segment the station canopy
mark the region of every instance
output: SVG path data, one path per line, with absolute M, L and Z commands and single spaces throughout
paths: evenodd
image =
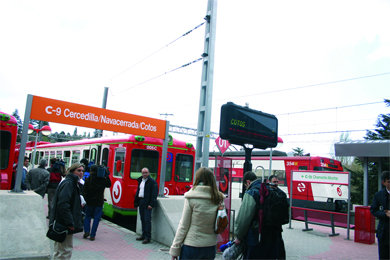
M 341 142 L 335 143 L 335 152 L 336 156 L 353 156 L 361 158 L 370 158 L 370 160 L 374 160 L 374 158 L 383 158 L 390 157 L 390 140 L 364 140 L 362 141 L 355 141 Z
M 362 141 L 355 141 L 341 142 L 335 143 L 335 152 L 336 156 L 352 156 L 360 158 L 363 162 L 363 170 L 364 174 L 363 181 L 363 205 L 368 207 L 368 180 L 369 182 L 368 173 L 368 161 L 378 162 L 378 190 L 382 189 L 381 188 L 381 182 L 380 178 L 382 166 L 382 162 L 390 159 L 390 140 L 364 140 Z

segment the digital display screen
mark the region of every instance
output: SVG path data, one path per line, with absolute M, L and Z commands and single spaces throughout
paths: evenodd
M 221 107 L 220 138 L 227 140 L 231 143 L 240 145 L 251 144 L 257 148 L 263 149 L 271 147 L 276 147 L 277 143 L 278 122 L 276 117 L 273 115 L 265 113 L 245 107 L 239 106 L 229 102 Z

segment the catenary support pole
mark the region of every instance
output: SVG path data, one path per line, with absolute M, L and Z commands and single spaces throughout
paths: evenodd
M 216 31 L 217 0 L 208 0 L 208 4 L 207 13 L 205 18 L 206 22 L 205 37 L 203 61 L 199 107 L 198 121 L 196 145 L 195 166 L 195 171 L 202 166 L 204 167 L 208 167 L 210 139 L 211 134 L 210 132 L 213 85 L 214 63 L 215 35 Z
M 102 108 L 106 109 L 107 102 L 108 88 L 109 87 L 105 87 L 104 90 L 104 92 L 102 104 Z M 99 131 L 99 137 L 102 137 L 103 135 L 103 131 L 101 128 Z
M 28 128 L 30 119 L 33 96 L 29 94 L 28 94 L 26 103 L 26 107 L 25 112 L 23 124 L 22 135 L 20 144 L 20 148 L 19 152 L 17 170 L 15 184 L 14 189 L 13 191 L 18 193 L 22 192 L 21 186 L 23 173 L 23 168 L 25 152 L 26 145 L 28 133 Z
M 159 188 L 159 192 L 158 196 L 160 197 L 164 197 L 165 182 L 166 170 L 167 153 L 169 140 L 169 121 L 166 121 L 165 139 L 163 141 L 163 145 L 161 161 L 160 180 Z

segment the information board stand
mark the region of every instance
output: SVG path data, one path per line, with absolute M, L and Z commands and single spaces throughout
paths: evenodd
M 333 219 L 334 215 L 343 214 L 339 212 L 311 209 L 309 208 L 303 208 L 293 207 L 293 198 L 294 182 L 306 183 L 307 186 L 313 183 L 325 184 L 340 185 L 347 186 L 348 188 L 347 203 L 348 201 L 347 218 L 347 240 L 351 239 L 350 238 L 350 187 L 350 172 L 326 172 L 304 171 L 293 171 L 291 176 L 290 187 L 290 215 L 289 228 L 291 228 L 292 208 L 304 210 L 305 218 L 305 226 L 308 231 L 308 223 L 320 225 L 330 226 L 332 228 L 332 232 L 331 236 L 336 235 L 334 231 L 334 223 Z M 307 211 L 311 211 L 322 212 L 325 214 L 330 214 L 331 219 L 330 224 L 317 223 L 312 221 L 308 221 L 307 215 Z M 297 184 L 297 190 L 299 187 Z

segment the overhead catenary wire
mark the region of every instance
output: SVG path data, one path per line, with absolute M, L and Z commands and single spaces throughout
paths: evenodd
M 248 94 L 246 95 L 236 96 L 233 98 L 239 98 L 250 97 L 260 95 L 274 94 L 275 93 L 290 91 L 295 90 L 307 88 L 317 87 L 325 85 L 327 85 L 344 82 L 357 80 L 374 77 L 378 77 L 388 75 L 390 75 L 390 72 L 385 72 L 383 73 L 374 74 L 370 75 L 367 75 L 351 78 L 344 79 L 326 82 L 319 83 L 289 88 L 282 89 L 276 90 L 266 91 L 258 93 Z
M 156 54 L 164 49 L 168 47 L 180 39 L 188 35 L 192 32 L 199 28 L 206 23 L 204 22 L 203 22 L 199 24 L 192 29 L 186 32 L 177 38 L 153 52 L 141 59 L 122 71 L 116 74 L 109 79 L 109 81 L 119 76 L 133 68 Z
M 182 65 L 170 70 L 153 77 L 150 78 L 141 82 L 135 84 L 119 92 L 120 93 L 122 93 L 147 83 L 148 82 L 155 80 L 163 76 L 178 70 L 186 67 L 193 64 L 198 62 L 202 60 L 204 58 L 202 57 L 199 58 Z
M 292 136 L 305 135 L 309 135 L 326 134 L 334 134 L 338 133 L 355 132 L 372 131 L 376 130 L 374 129 L 352 129 L 350 130 L 337 130 L 333 131 L 317 132 L 312 132 L 300 133 L 284 134 L 280 134 L 280 136 Z
M 336 107 L 322 108 L 310 110 L 299 111 L 295 112 L 291 112 L 279 114 L 277 114 L 277 116 L 281 116 L 288 115 L 304 113 L 316 112 L 330 110 L 338 109 L 342 109 L 346 108 L 353 107 L 363 106 L 376 104 L 383 103 L 383 101 L 376 101 L 378 102 L 373 102 L 357 104 L 348 105 Z

